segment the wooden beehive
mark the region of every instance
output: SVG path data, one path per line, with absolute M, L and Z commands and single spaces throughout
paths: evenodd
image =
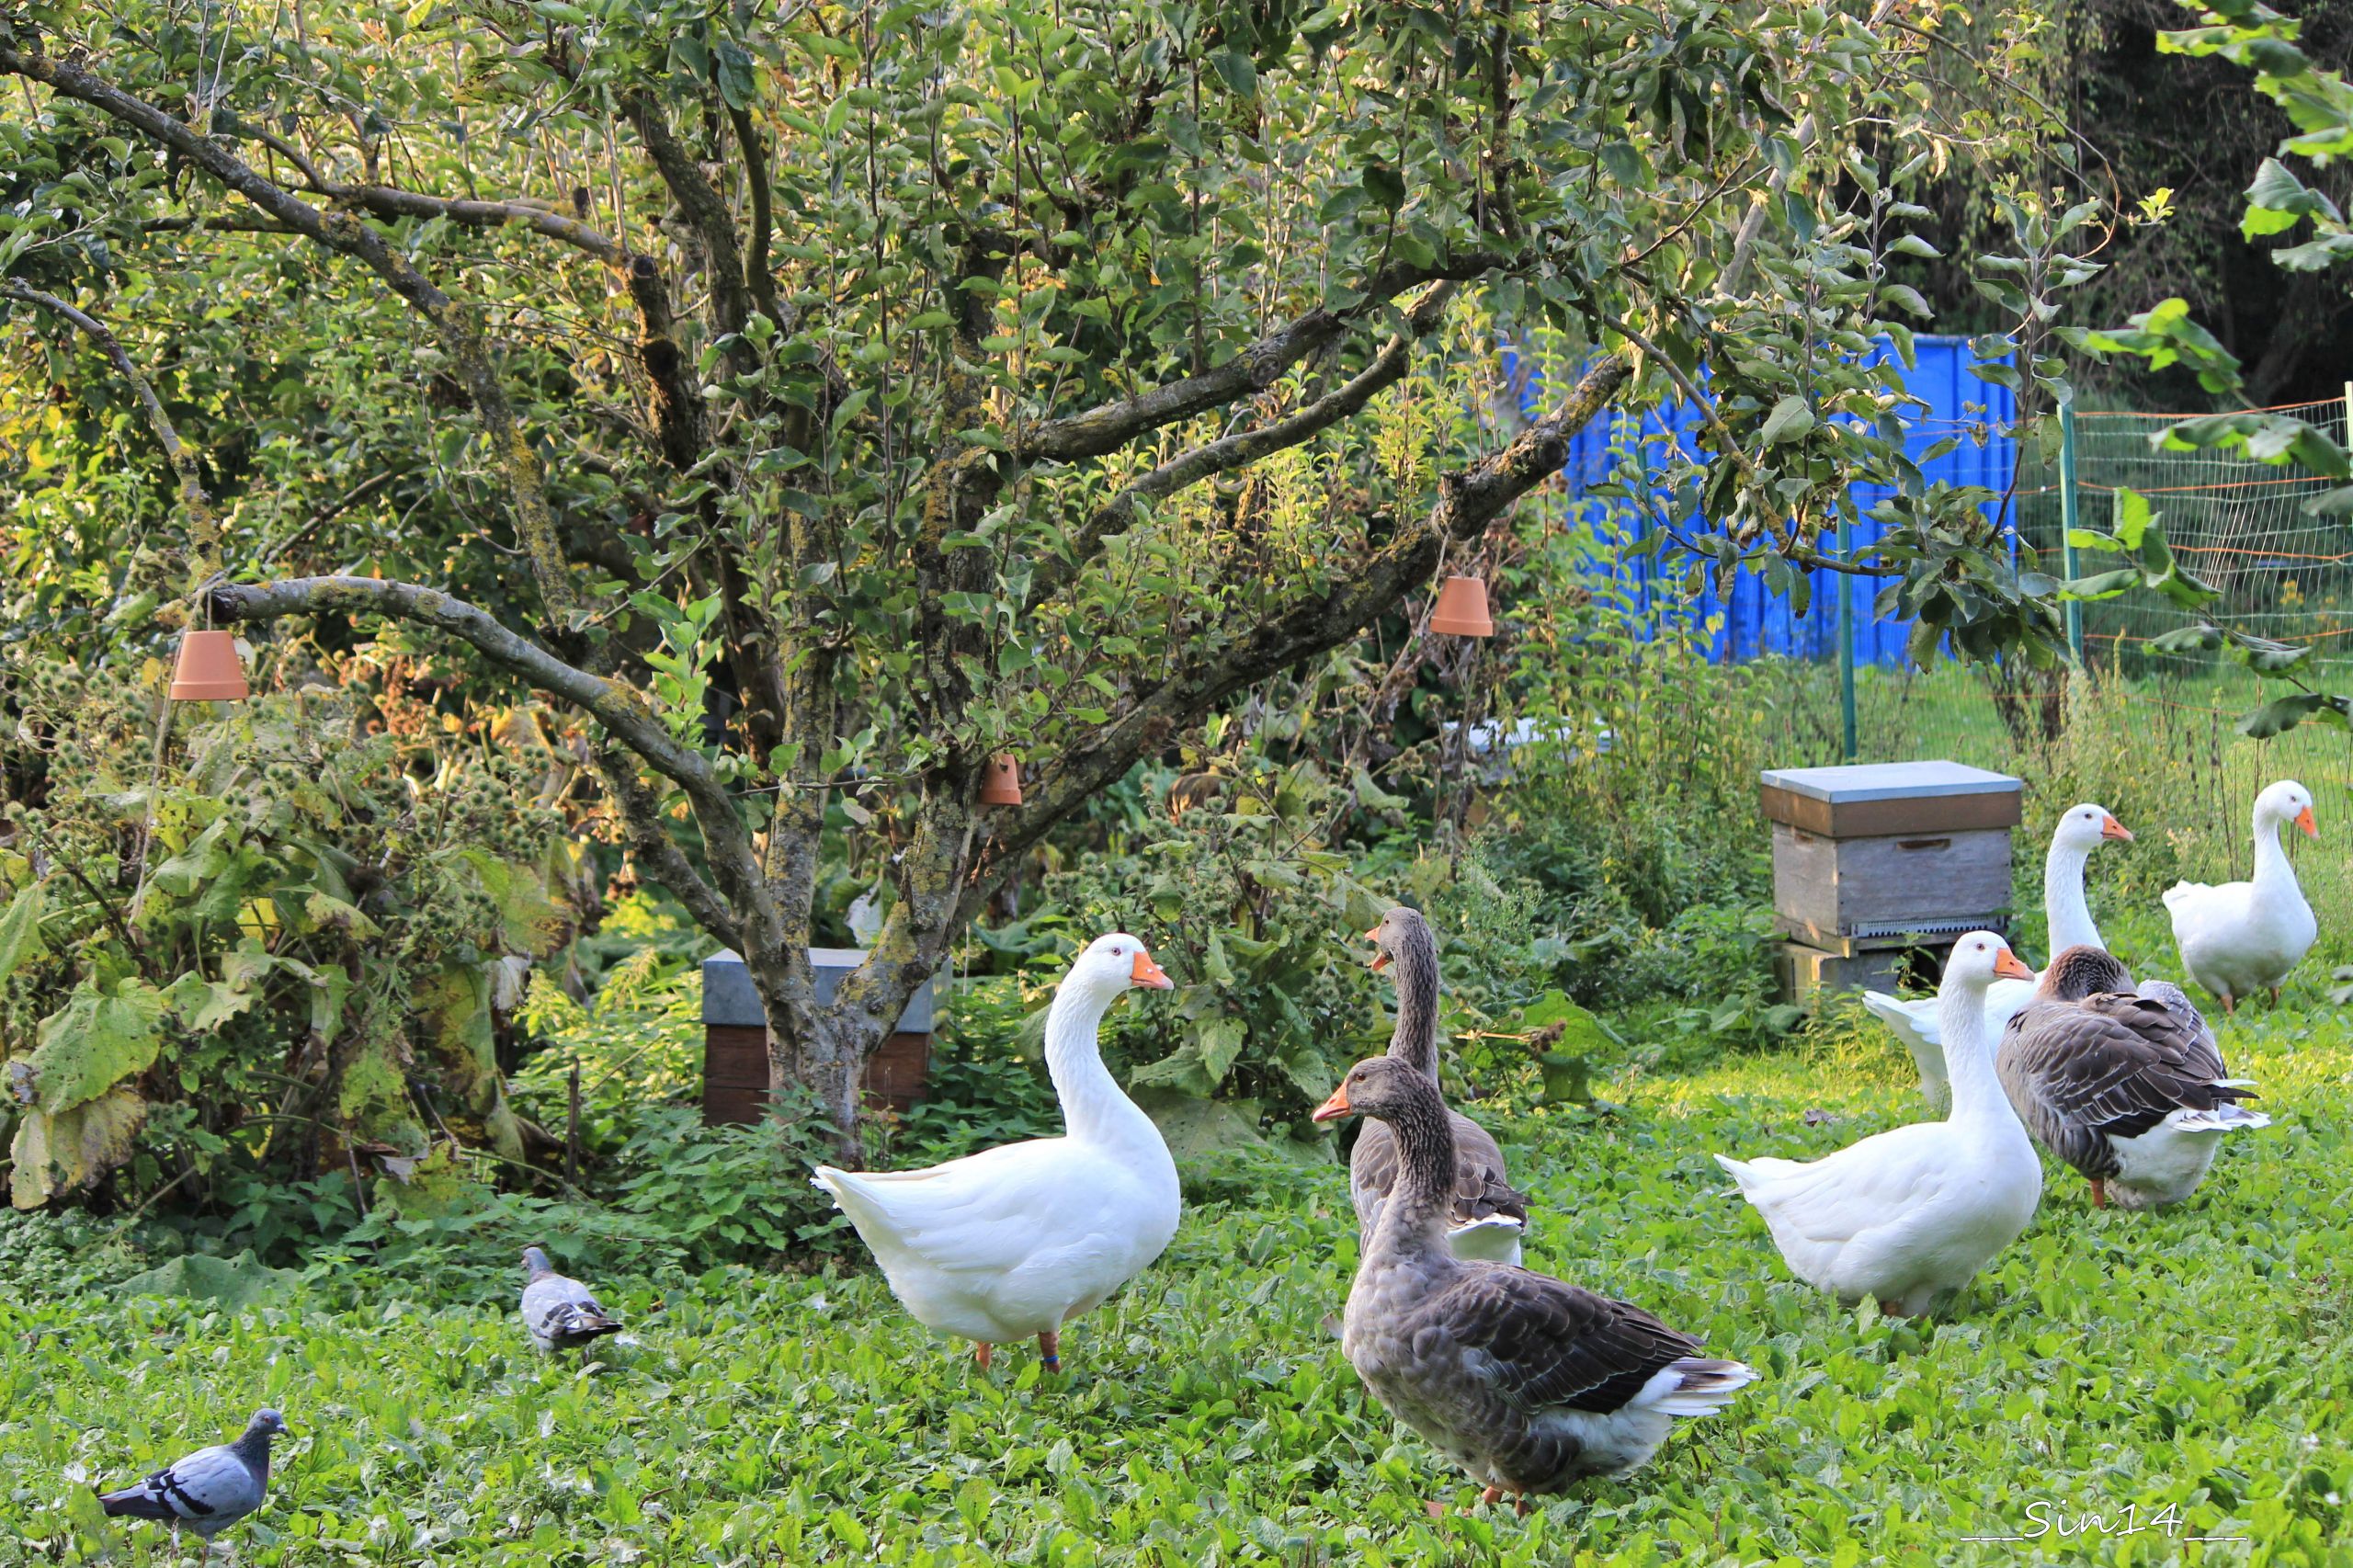
M 1938 943 L 1972 929 L 2003 929 L 2011 900 L 2011 831 L 2022 819 L 2022 784 L 2016 778 L 1944 760 L 1764 771 L 1761 806 L 1771 825 L 1776 925 L 1786 935 L 1825 952 L 1849 957 L 1870 949 Z
M 706 1124 L 755 1122 L 763 1115 L 769 1090 L 765 1011 L 741 957 L 724 950 L 704 961 L 702 1011 L 705 1037 L 703 1118 Z M 895 1029 L 868 1064 L 862 1085 L 870 1105 L 904 1111 L 926 1096 L 935 1012 L 935 982 L 927 982 L 909 1003 Z M 819 1005 L 828 1005 L 841 978 L 862 964 L 867 955 L 860 949 L 811 949 L 810 952 Z

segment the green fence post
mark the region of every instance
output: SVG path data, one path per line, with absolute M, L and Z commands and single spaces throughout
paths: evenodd
M 2076 547 L 2072 537 L 2078 525 L 2076 433 L 2072 398 L 2061 404 L 2062 438 L 2060 480 L 2063 524 L 2063 560 L 2065 575 L 2071 580 L 2080 575 Z M 2070 599 L 2064 604 L 2064 620 L 2067 640 L 2072 657 L 2080 668 L 2084 661 L 2084 640 L 2081 601 Z
M 1838 596 L 1837 626 L 1843 739 L 1843 761 L 1852 763 L 1858 756 L 1858 739 L 1853 595 L 1856 585 L 1845 574 L 1832 574 Z M 1842 561 L 1848 559 L 1850 536 L 1846 509 L 1841 506 L 1837 529 L 1837 549 Z

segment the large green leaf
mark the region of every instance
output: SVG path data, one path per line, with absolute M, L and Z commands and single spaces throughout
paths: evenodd
M 39 1046 L 30 1059 L 41 1109 L 54 1115 L 100 1096 L 123 1081 L 145 1071 L 156 1060 L 161 1045 L 160 1023 L 167 1004 L 165 995 L 139 977 L 126 977 L 106 991 L 86 983 L 70 996 L 66 1005 L 39 1025 Z
M 138 1132 L 147 1116 L 147 1103 L 130 1089 L 117 1089 L 58 1113 L 36 1107 L 23 1112 L 11 1149 L 11 1202 L 18 1210 L 36 1208 L 56 1197 L 85 1188 L 131 1157 Z
M 2322 720 L 2340 728 L 2353 728 L 2353 721 L 2347 720 L 2347 699 L 2323 693 L 2300 693 L 2278 699 L 2245 715 L 2237 726 L 2240 733 L 2261 740 L 2285 733 L 2307 719 Z

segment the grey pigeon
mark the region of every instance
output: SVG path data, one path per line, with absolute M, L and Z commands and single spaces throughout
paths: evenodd
M 620 1319 L 606 1312 L 585 1286 L 555 1271 L 540 1247 L 528 1247 L 522 1256 L 528 1275 L 519 1307 L 529 1334 L 542 1351 L 581 1346 L 600 1336 L 619 1332 L 623 1326 Z
M 270 1438 L 287 1432 L 281 1415 L 274 1409 L 256 1410 L 241 1437 L 233 1443 L 206 1448 L 177 1460 L 131 1486 L 98 1495 L 106 1515 L 171 1522 L 176 1539 L 183 1525 L 204 1540 L 208 1560 L 213 1536 L 259 1508 L 267 1494 Z

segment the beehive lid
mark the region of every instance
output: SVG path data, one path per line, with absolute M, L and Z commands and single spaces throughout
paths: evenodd
M 1834 839 L 1912 833 L 2015 827 L 2022 821 L 2022 782 L 2018 778 L 1945 760 L 1764 770 L 1761 775 L 1761 804 L 1767 819 Z
M 742 958 L 733 950 L 722 950 L 703 961 L 702 1020 L 705 1025 L 765 1028 L 765 1011 Z M 814 948 L 809 949 L 819 1006 L 829 1006 L 841 977 L 861 965 L 868 954 L 862 949 Z M 928 981 L 914 994 L 897 1024 L 895 1032 L 930 1034 L 935 1028 L 935 981 Z

